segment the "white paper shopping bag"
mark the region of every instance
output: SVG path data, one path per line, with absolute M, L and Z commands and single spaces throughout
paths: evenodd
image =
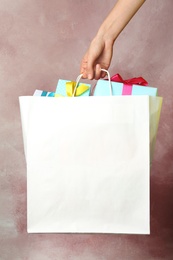
M 39 97 L 20 97 L 20 105 L 27 166 L 27 225 L 29 233 L 67 233 L 71 232 L 90 233 L 111 233 L 150 234 L 149 211 L 150 206 L 149 198 L 150 162 L 150 111 L 158 117 L 159 105 L 154 107 L 153 103 L 161 104 L 161 98 L 144 96 L 112 96 L 110 97 L 53 98 Z

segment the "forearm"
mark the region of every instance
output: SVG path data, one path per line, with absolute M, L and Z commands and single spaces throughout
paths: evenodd
M 118 0 L 114 7 L 107 17 L 104 21 L 99 30 L 97 34 L 98 38 L 102 37 L 106 40 L 112 42 L 114 42 L 118 36 L 131 19 L 138 10 L 142 5 L 145 1 L 146 0 Z

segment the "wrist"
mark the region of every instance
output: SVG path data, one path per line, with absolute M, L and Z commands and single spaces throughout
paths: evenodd
M 100 28 L 96 36 L 96 38 L 97 38 L 101 40 L 107 45 L 107 44 L 109 45 L 113 45 L 114 43 L 114 42 L 118 36 L 115 32 L 113 33 L 112 34 L 111 30 L 102 28 Z

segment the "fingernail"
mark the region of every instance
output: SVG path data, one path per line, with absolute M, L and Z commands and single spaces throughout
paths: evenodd
M 92 75 L 90 74 L 88 74 L 88 79 L 91 80 L 92 79 Z

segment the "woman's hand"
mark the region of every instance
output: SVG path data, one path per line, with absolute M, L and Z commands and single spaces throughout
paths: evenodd
M 101 72 L 101 68 L 107 70 L 109 67 L 111 62 L 113 51 L 113 41 L 109 40 L 104 40 L 103 36 L 96 36 L 91 43 L 88 50 L 84 56 L 82 60 L 80 72 L 83 74 L 83 78 L 94 79 L 98 80 L 100 78 L 105 77 L 105 72 Z

